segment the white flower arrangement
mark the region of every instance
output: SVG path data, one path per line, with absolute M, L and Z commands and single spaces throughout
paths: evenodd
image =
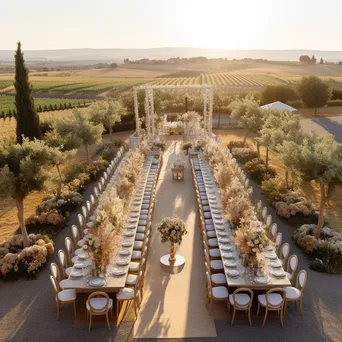
M 161 233 L 161 238 L 162 243 L 169 242 L 171 242 L 177 244 L 181 244 L 183 236 L 183 235 L 187 234 L 187 230 L 186 230 L 184 221 L 179 218 L 179 217 L 174 216 L 172 217 L 167 217 L 162 219 L 157 228 L 160 233 Z

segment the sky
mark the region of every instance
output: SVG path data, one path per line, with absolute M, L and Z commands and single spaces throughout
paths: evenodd
M 0 27 L 0 50 L 14 50 L 16 41 L 21 40 L 24 50 L 84 48 L 144 48 L 167 47 L 190 47 L 224 49 L 297 49 L 342 50 L 341 23 L 342 0 L 257 0 L 204 0 L 91 0 L 64 0 L 52 1 L 48 0 L 10 1 L 3 0 L 0 7 L 1 14 Z

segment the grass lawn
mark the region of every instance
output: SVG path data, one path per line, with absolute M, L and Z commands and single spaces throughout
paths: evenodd
M 10 198 L 6 199 L 0 200 L 0 242 L 12 236 L 15 232 L 18 227 L 17 212 L 14 201 Z M 40 203 L 43 198 L 50 193 L 46 191 L 44 192 L 33 192 L 25 199 L 24 204 L 25 218 L 29 217 L 30 215 L 34 213 L 36 206 Z M 82 162 L 86 160 L 86 156 L 85 151 L 83 147 L 81 147 L 76 155 L 72 158 L 68 160 L 67 166 L 64 166 L 64 169 L 69 168 L 77 163 Z M 128 144 L 129 136 L 134 132 L 129 131 L 127 132 L 122 132 L 113 134 L 114 139 L 118 140 L 118 139 L 126 141 Z M 96 145 L 92 145 L 90 148 L 90 152 L 93 157 L 95 157 Z M 109 136 L 105 135 L 103 141 L 105 142 L 109 142 Z M 55 169 L 51 170 L 52 175 L 55 174 Z
M 337 231 L 342 232 L 342 186 L 338 186 L 334 191 L 331 196 L 330 202 L 330 206 L 326 206 L 325 216 L 329 226 Z M 301 184 L 301 188 L 307 199 L 310 200 L 314 208 L 319 208 L 320 193 L 318 185 L 314 182 L 309 183 Z M 237 128 L 232 129 L 222 130 L 214 130 L 214 133 L 220 137 L 223 143 L 223 144 L 227 145 L 228 142 L 232 140 L 242 140 L 243 138 L 244 130 Z M 274 167 L 280 177 L 284 178 L 285 174 L 284 167 L 283 163 L 271 152 L 269 154 L 269 160 L 270 166 Z M 264 160 L 265 158 L 265 149 L 261 147 L 261 155 Z M 252 144 L 255 145 L 251 138 L 248 138 L 247 141 Z

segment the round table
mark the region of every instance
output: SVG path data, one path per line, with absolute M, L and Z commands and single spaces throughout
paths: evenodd
M 176 261 L 175 259 L 174 265 L 170 265 L 169 260 L 170 254 L 166 254 L 160 258 L 161 267 L 167 272 L 171 274 L 176 274 L 181 272 L 184 267 L 185 263 L 186 260 L 184 256 L 177 254 L 175 255 Z

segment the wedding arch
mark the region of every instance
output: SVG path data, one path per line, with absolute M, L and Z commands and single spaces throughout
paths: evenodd
M 204 131 L 210 134 L 212 133 L 212 124 L 213 102 L 213 86 L 211 85 L 201 84 L 203 85 L 147 85 L 137 86 L 133 87 L 134 103 L 134 108 L 136 123 L 136 132 L 139 137 L 141 126 L 139 118 L 138 101 L 138 97 L 137 95 L 139 90 L 145 91 L 145 106 L 146 128 L 146 133 L 149 140 L 154 138 L 156 133 L 155 130 L 155 121 L 154 100 L 154 90 L 161 89 L 198 89 L 202 90 L 203 102 L 203 119 Z

